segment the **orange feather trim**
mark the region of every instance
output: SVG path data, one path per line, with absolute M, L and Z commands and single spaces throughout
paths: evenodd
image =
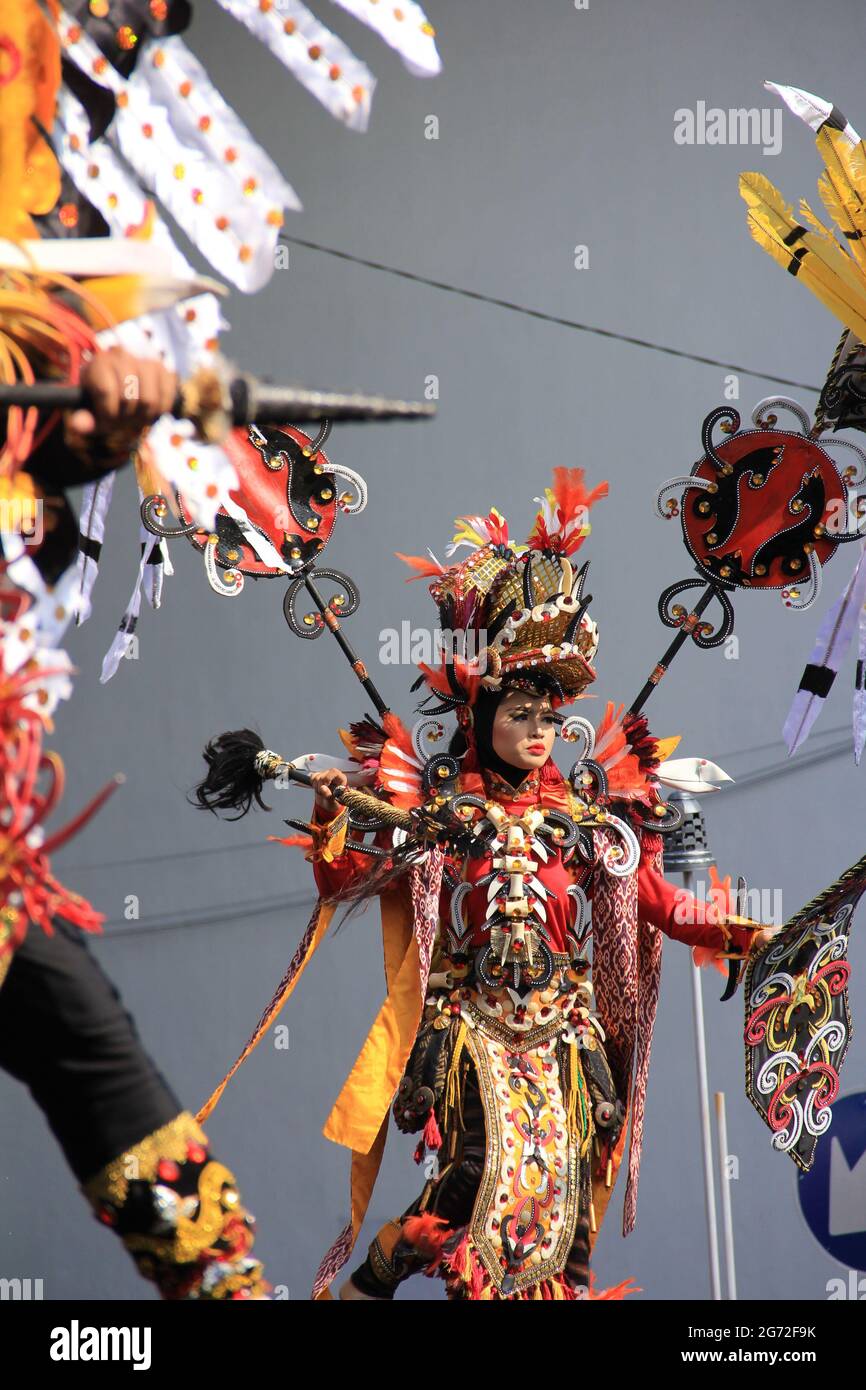
M 426 1257 L 432 1260 L 438 1258 L 445 1242 L 451 1233 L 446 1220 L 428 1212 L 414 1216 L 410 1216 L 402 1222 L 401 1237 Z
M 407 555 L 400 552 L 394 552 L 395 556 L 416 572 L 408 577 L 405 582 L 411 582 L 416 579 L 442 576 L 443 570 L 442 566 L 428 557 Z
M 451 663 L 454 675 L 467 696 L 467 704 L 474 704 L 481 686 L 481 676 L 477 662 L 467 662 L 455 657 Z M 441 695 L 453 695 L 454 691 L 448 678 L 445 659 L 438 668 L 434 668 L 424 663 L 419 663 L 418 668 L 428 685 L 434 693 Z
M 375 782 L 378 789 L 386 792 L 390 802 L 399 808 L 411 809 L 419 805 L 423 799 L 419 763 L 412 744 L 411 735 L 397 715 L 389 711 L 382 716 L 382 724 L 388 736 L 381 748 Z
M 391 741 L 408 754 L 414 756 L 411 734 L 399 717 L 390 711 L 386 711 L 382 718 L 382 725 Z
M 733 892 L 731 874 L 721 878 L 716 865 L 710 865 L 710 887 L 706 894 L 706 921 L 712 925 L 719 924 L 727 917 L 736 912 L 737 898 Z M 700 968 L 714 968 L 725 977 L 728 972 L 727 961 L 719 958 L 718 948 L 695 946 L 692 950 L 692 957 L 695 965 Z
M 294 835 L 286 837 L 269 836 L 267 841 L 281 844 L 290 847 L 297 847 L 307 851 L 312 850 L 314 844 L 313 837 L 306 835 Z
M 596 1282 L 594 1273 L 590 1272 L 590 1287 L 588 1296 L 589 1300 L 622 1300 L 631 1294 L 643 1292 L 642 1288 L 634 1284 L 633 1280 L 630 1278 L 616 1285 L 596 1292 Z
M 613 701 L 608 701 L 604 714 L 596 730 L 594 759 L 604 768 L 608 778 L 609 794 L 613 797 L 627 795 L 632 798 L 650 795 L 651 789 L 638 757 L 628 750 L 630 746 L 623 728 L 623 703 L 616 707 Z

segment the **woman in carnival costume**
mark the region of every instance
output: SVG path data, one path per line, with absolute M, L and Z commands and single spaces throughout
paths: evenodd
M 61 828 L 45 828 L 63 798 L 64 772 L 60 755 L 44 746 L 57 705 L 72 694 L 72 663 L 60 644 L 72 616 L 82 619 L 83 574 L 97 569 L 105 517 L 94 499 L 77 517 L 67 493 L 83 485 L 92 495 L 126 465 L 135 468 L 140 482 L 153 475 L 148 429 L 173 406 L 179 379 L 154 352 L 131 351 L 103 337 L 186 296 L 193 278 L 154 275 L 144 241 L 104 236 L 108 225 L 61 171 L 55 150 L 64 144 L 54 123 L 61 78 L 60 11 L 54 1 L 18 0 L 0 7 L 0 384 L 7 388 L 68 384 L 80 387 L 88 408 L 63 412 L 31 405 L 0 409 L 0 1071 L 28 1087 L 97 1221 L 117 1236 L 141 1273 L 164 1299 L 190 1301 L 264 1300 L 270 1292 L 253 1249 L 255 1227 L 230 1170 L 213 1154 L 206 1136 L 149 1055 L 114 985 L 87 944 L 86 935 L 100 931 L 104 916 L 56 877 L 50 858 L 88 821 L 118 784 L 116 778 Z M 141 574 L 147 569 L 150 600 L 157 607 L 163 572 L 161 555 L 141 544 Z M 45 1221 L 43 1197 L 34 1195 L 34 1206 Z M 128 3 L 123 18 L 136 19 Z
M 312 772 L 316 809 L 307 835 L 285 841 L 306 847 L 321 896 L 304 940 L 238 1066 L 272 1022 L 321 939 L 336 905 L 381 898 L 388 996 L 329 1117 L 324 1134 L 352 1149 L 352 1220 L 322 1262 L 313 1296 L 326 1297 L 358 1234 L 381 1161 L 390 1109 L 400 1130 L 421 1135 L 415 1156 L 428 1175 L 422 1193 L 402 1217 L 383 1226 L 339 1297 L 391 1300 L 400 1282 L 416 1271 L 441 1276 L 451 1298 L 479 1300 L 623 1297 L 627 1284 L 600 1294 L 590 1287 L 590 1256 L 630 1133 L 623 1230 L 634 1226 L 650 1043 L 658 995 L 663 934 L 717 954 L 744 955 L 767 938 L 766 929 L 698 901 L 663 878 L 661 834 L 670 813 L 659 797 L 657 768 L 668 750 L 647 732 L 646 721 L 608 707 L 599 727 L 559 712 L 594 682 L 598 632 L 584 595 L 587 565 L 576 573 L 571 559 L 589 532 L 588 510 L 608 489 L 585 490 L 581 470 L 557 469 L 526 545 L 513 545 L 501 514 L 459 519 L 454 547 L 469 544 L 470 557 L 448 568 L 429 560 L 403 557 L 430 584 L 441 627 L 464 651 L 446 652 L 440 668 L 420 667 L 434 704 L 411 733 L 390 711 L 341 732 L 350 760 Z M 244 811 L 288 765 L 248 731 L 222 736 L 207 747 L 208 774 L 196 793 L 202 807 Z M 570 776 L 563 776 L 551 757 L 557 733 L 582 748 Z M 446 751 L 429 751 L 445 732 L 437 716 L 452 712 L 459 726 Z M 448 830 L 423 842 L 410 828 L 425 821 Z M 379 799 L 359 817 L 359 786 L 371 788 Z M 222 1092 L 223 1082 L 201 1113 L 206 1116 Z

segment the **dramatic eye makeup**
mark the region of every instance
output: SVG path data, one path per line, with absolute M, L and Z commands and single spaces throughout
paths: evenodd
M 528 719 L 533 712 L 531 706 L 525 706 L 513 710 L 509 712 L 508 716 L 511 721 L 515 722 L 522 720 Z M 539 715 L 546 723 L 557 723 L 557 717 L 553 710 L 548 709 L 539 711 Z

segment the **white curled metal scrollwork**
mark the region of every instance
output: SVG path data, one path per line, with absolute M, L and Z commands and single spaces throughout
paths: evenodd
M 621 839 L 624 849 L 615 843 L 608 844 L 601 854 L 599 862 L 606 872 L 613 877 L 625 877 L 636 871 L 640 860 L 640 844 L 634 831 L 625 821 L 607 812 L 602 826 Z
M 355 490 L 355 497 L 345 502 L 340 498 L 341 509 L 348 515 L 355 515 L 364 510 L 367 504 L 368 496 L 367 484 L 361 475 L 346 466 L 329 461 L 327 471 L 351 484 Z
M 751 415 L 752 422 L 757 428 L 762 429 L 774 428 L 776 424 L 776 418 L 769 418 L 771 412 L 778 409 L 787 411 L 795 416 L 801 427 L 801 434 L 807 435 L 811 427 L 811 420 L 806 410 L 793 398 L 778 395 L 765 397 L 755 405 Z
M 591 721 L 581 715 L 572 715 L 564 720 L 559 730 L 560 737 L 567 743 L 575 745 L 575 756 L 578 761 L 582 761 L 592 756 L 595 746 L 595 729 Z
M 209 540 L 204 546 L 204 564 L 209 584 L 214 591 L 221 596 L 230 597 L 236 597 L 242 591 L 244 584 L 244 577 L 242 572 L 237 569 L 225 572 L 233 576 L 233 580 L 226 580 L 216 562 L 216 543 Z

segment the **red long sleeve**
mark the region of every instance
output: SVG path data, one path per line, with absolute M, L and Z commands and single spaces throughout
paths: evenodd
M 707 919 L 717 916 L 717 909 L 711 901 L 697 898 L 686 889 L 672 884 L 653 868 L 644 850 L 638 868 L 638 914 L 670 937 L 691 946 L 700 946 L 718 950 L 724 949 L 726 945 L 725 935 L 720 927 Z M 736 950 L 747 950 L 752 934 L 747 928 L 731 925 L 727 929 L 731 935 L 730 945 Z
M 719 908 L 712 899 L 700 899 L 684 888 L 671 883 L 652 866 L 652 859 L 660 846 L 658 836 L 646 833 L 641 836 L 641 855 L 637 872 L 638 914 L 666 935 L 685 944 L 720 951 L 730 948 L 736 951 L 747 951 L 753 934 L 746 928 L 731 924 L 724 930 L 718 925 Z M 369 875 L 373 861 L 368 856 L 351 850 L 351 838 L 342 845 L 334 831 L 339 829 L 341 812 L 331 818 L 317 806 L 313 818 L 315 844 L 312 859 L 315 879 L 321 897 L 333 897 Z M 586 888 L 592 897 L 592 878 Z
M 326 845 L 342 812 L 332 817 L 322 813 L 317 805 L 314 812 L 312 823 L 320 838 L 319 852 L 314 852 L 312 859 L 314 876 L 319 894 L 324 898 L 335 896 L 352 884 L 369 875 L 372 865 L 379 862 L 367 854 L 351 851 L 351 838 L 346 839 L 343 851 L 329 859 L 321 857 L 320 847 Z M 380 843 L 379 835 L 373 843 Z

